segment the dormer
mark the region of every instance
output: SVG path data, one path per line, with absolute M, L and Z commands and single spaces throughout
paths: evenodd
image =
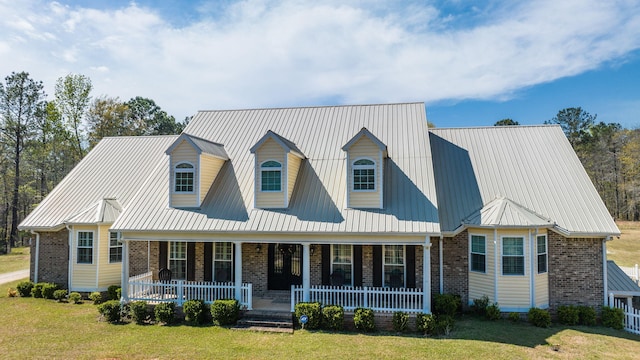
M 225 161 L 229 159 L 223 145 L 183 133 L 176 140 L 165 152 L 170 156 L 169 169 L 170 178 L 169 185 L 169 206 L 179 208 L 199 208 Z
M 381 209 L 384 207 L 383 200 L 384 159 L 388 157 L 386 145 L 365 128 L 363 128 L 341 148 L 346 152 L 347 184 L 347 208 L 372 208 Z
M 288 208 L 300 167 L 302 162 L 305 158 L 304 154 L 300 151 L 294 143 L 269 130 L 250 150 L 254 155 L 254 172 L 255 176 L 254 207 L 263 209 L 274 208 Z

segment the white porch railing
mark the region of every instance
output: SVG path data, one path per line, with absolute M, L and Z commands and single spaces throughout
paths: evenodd
M 175 280 L 164 282 L 153 280 L 151 272 L 139 275 L 130 278 L 128 285 L 128 299 L 129 301 L 166 302 L 174 302 L 180 307 L 186 300 L 203 300 L 207 303 L 211 303 L 215 300 L 222 299 L 231 299 L 235 298 L 235 287 L 234 283 L 228 282 L 224 283 L 218 282 L 202 282 Z M 239 304 L 248 310 L 252 309 L 252 283 L 243 283 L 241 287 L 241 299 L 239 299 Z
M 613 299 L 612 301 L 613 296 L 610 296 L 610 303 L 612 307 L 619 308 L 624 311 L 624 329 L 628 332 L 640 335 L 640 310 L 634 308 L 626 304 L 620 299 Z
M 624 272 L 633 280 L 638 284 L 640 282 L 640 278 L 639 265 L 637 264 L 636 263 L 634 267 L 624 267 L 620 266 L 620 269 Z
M 319 286 L 315 285 L 310 287 L 310 302 L 319 302 L 325 305 L 340 305 L 347 311 L 352 311 L 359 307 L 369 308 L 377 312 L 389 312 L 402 311 L 410 313 L 419 313 L 423 312 L 423 289 L 390 288 L 376 287 L 353 287 L 331 286 Z M 304 291 L 302 286 L 293 285 L 291 292 L 291 311 L 294 312 L 296 303 L 303 302 Z

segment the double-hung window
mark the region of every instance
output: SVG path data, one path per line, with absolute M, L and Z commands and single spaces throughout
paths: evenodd
M 383 264 L 384 286 L 387 287 L 400 288 L 405 286 L 405 256 L 404 245 L 384 245 Z
M 471 256 L 470 267 L 471 271 L 486 273 L 486 240 L 485 236 L 477 235 L 471 235 Z
M 93 264 L 93 239 L 94 233 L 89 231 L 79 231 L 77 234 L 77 264 Z
M 345 285 L 349 286 L 353 285 L 352 278 L 352 274 L 353 254 L 352 245 L 338 244 L 332 244 L 332 250 L 331 263 L 332 285 Z M 341 284 L 334 283 L 336 282 L 341 282 Z
M 176 165 L 174 173 L 175 173 L 175 184 L 174 191 L 177 193 L 190 193 L 194 191 L 194 183 L 195 173 L 194 166 L 189 163 L 184 162 Z
M 547 244 L 545 235 L 537 236 L 537 263 L 538 267 L 537 269 L 539 274 L 547 272 Z
M 520 237 L 502 237 L 502 271 L 503 275 L 525 275 L 524 262 L 524 238 Z
M 375 180 L 375 162 L 369 159 L 358 159 L 353 164 L 353 191 L 372 191 L 376 189 Z
M 233 244 L 229 242 L 217 242 L 214 246 L 214 281 L 219 282 L 228 282 L 232 281 L 232 266 L 233 248 Z
M 187 242 L 170 242 L 169 257 L 169 267 L 172 273 L 172 278 L 178 280 L 186 280 L 187 266 Z
M 262 163 L 261 168 L 261 191 L 281 191 L 282 167 L 281 163 L 271 160 Z
M 115 232 L 109 232 L 109 263 L 115 263 L 122 262 L 122 244 L 118 240 L 118 234 Z

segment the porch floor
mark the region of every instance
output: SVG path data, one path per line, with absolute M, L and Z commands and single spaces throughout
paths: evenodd
M 269 290 L 262 296 L 253 296 L 253 310 L 265 311 L 280 312 L 291 312 L 291 291 L 285 290 Z

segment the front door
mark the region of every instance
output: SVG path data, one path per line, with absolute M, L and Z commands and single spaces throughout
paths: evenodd
M 298 285 L 302 284 L 302 246 L 294 244 L 269 244 L 268 253 L 268 290 L 290 290 L 291 285 Z

